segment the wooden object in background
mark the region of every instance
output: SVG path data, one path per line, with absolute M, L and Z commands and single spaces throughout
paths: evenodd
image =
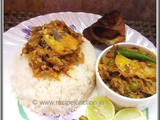
M 4 4 L 5 12 L 9 12 L 14 11 L 19 12 L 23 11 L 24 12 L 37 12 L 41 14 L 45 14 L 55 12 L 69 11 L 78 12 L 85 12 L 94 13 L 102 15 L 111 11 L 115 9 L 117 9 L 121 12 L 123 19 L 129 20 L 133 20 L 140 21 L 138 20 L 145 21 L 156 22 L 156 0 L 4 0 Z
M 146 37 L 156 46 L 156 24 L 154 23 L 149 22 L 137 21 L 132 21 L 124 20 L 125 24 L 126 24 L 132 28 L 136 30 Z M 29 13 L 23 12 L 11 12 L 9 13 L 5 13 L 4 16 L 4 31 L 6 31 L 10 28 L 13 27 L 18 24 L 24 21 L 24 20 L 28 20 L 29 19 L 40 15 L 40 13 L 30 12 Z

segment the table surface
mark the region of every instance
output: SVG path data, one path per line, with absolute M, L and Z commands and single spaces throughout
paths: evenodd
M 156 46 L 156 24 L 154 23 L 142 21 L 129 21 L 125 20 L 125 23 L 131 27 L 132 28 L 136 30 L 146 37 Z M 22 12 L 16 13 L 18 12 L 11 12 L 9 13 L 4 13 L 4 31 L 6 31 L 10 28 L 15 26 L 25 20 L 28 20 L 29 19 L 40 15 L 40 13 L 35 13 L 31 12 L 27 13 Z

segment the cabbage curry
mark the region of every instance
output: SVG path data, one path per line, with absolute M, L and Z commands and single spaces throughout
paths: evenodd
M 29 65 L 33 72 L 34 77 L 39 77 L 46 78 L 50 77 L 58 79 L 59 74 L 65 74 L 69 76 L 69 74 L 67 73 L 69 69 L 73 69 L 73 65 L 77 65 L 83 63 L 84 61 L 84 55 L 81 51 L 81 44 L 83 43 L 82 36 L 74 31 L 70 28 L 63 22 L 58 20 L 54 20 L 56 21 L 52 21 L 48 24 L 45 24 L 41 26 L 32 28 L 31 35 L 30 39 L 28 41 L 25 45 L 22 51 L 22 55 L 27 55 L 27 56 L 29 60 Z
M 141 48 L 120 48 L 119 46 L 115 45 L 109 51 L 109 52 L 100 59 L 99 66 L 98 65 L 100 75 L 105 84 L 111 89 L 117 93 L 124 96 L 132 98 L 145 98 L 154 95 L 156 92 L 156 58 L 154 54 L 148 53 L 144 50 Z

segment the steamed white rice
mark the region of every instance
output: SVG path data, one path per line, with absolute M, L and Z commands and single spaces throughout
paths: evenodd
M 65 115 L 70 112 L 76 109 L 80 105 L 65 105 L 58 105 L 56 101 L 66 102 L 73 101 L 84 101 L 89 97 L 93 90 L 95 86 L 95 65 L 96 57 L 94 48 L 89 41 L 84 38 L 84 42 L 81 47 L 85 57 L 85 63 L 83 64 L 79 64 L 78 66 L 74 66 L 74 70 L 69 71 L 69 75 L 72 77 L 69 77 L 65 75 L 60 75 L 60 81 L 58 81 L 54 79 L 49 79 L 45 80 L 38 78 L 33 77 L 33 74 L 31 69 L 28 64 L 28 59 L 24 57 L 21 57 L 19 53 L 13 65 L 12 85 L 13 89 L 16 94 L 17 97 L 21 104 L 27 107 L 33 111 L 41 115 L 44 114 L 48 116 L 59 116 Z M 39 102 L 43 101 L 53 101 L 52 103 L 54 102 L 54 104 L 47 104 L 45 105 Z

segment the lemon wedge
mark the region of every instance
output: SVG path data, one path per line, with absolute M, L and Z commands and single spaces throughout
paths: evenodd
M 115 108 L 112 102 L 108 99 L 104 97 L 95 97 L 90 100 L 88 105 L 87 106 L 87 116 L 89 120 L 113 120 L 115 113 Z
M 147 120 L 145 115 L 139 110 L 135 108 L 127 108 L 125 109 L 120 110 L 116 115 L 115 114 L 114 120 Z

